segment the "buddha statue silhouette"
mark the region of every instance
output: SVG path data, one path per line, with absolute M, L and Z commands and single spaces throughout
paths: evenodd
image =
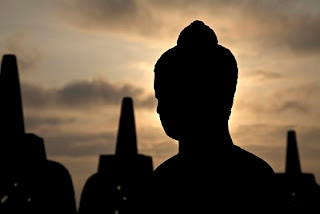
M 214 213 L 214 211 L 222 211 L 226 213 L 230 211 L 263 212 L 273 208 L 275 203 L 272 201 L 274 172 L 267 162 L 255 155 L 235 145 L 231 137 L 228 124 L 237 84 L 238 70 L 236 59 L 230 50 L 219 44 L 215 32 L 201 21 L 196 20 L 182 30 L 177 41 L 177 45 L 163 53 L 156 63 L 154 70 L 154 84 L 155 96 L 158 101 L 157 110 L 164 130 L 168 136 L 178 141 L 179 145 L 178 153 L 164 162 L 154 170 L 152 180 L 150 202 L 151 207 L 148 213 Z

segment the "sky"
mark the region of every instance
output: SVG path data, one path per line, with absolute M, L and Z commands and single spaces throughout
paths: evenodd
M 99 154 L 114 154 L 122 97 L 129 96 L 133 98 L 137 133 L 138 153 L 152 156 L 154 168 L 173 155 L 177 153 L 177 142 L 165 135 L 156 111 L 156 101 L 153 90 L 153 73 L 154 65 L 163 52 L 176 45 L 176 41 L 181 30 L 195 20 L 201 20 L 215 31 L 220 44 L 231 50 L 237 60 L 239 72 L 237 89 L 229 122 L 231 136 L 235 144 L 253 153 L 267 161 L 275 172 L 284 172 L 287 130 L 296 130 L 302 171 L 315 174 L 317 183 L 320 184 L 320 30 L 320 2 L 316 0 L 227 0 L 157 0 L 30 0 L 26 1 L 12 0 L 0 0 L 0 54 L 16 54 L 18 62 L 24 111 L 26 132 L 36 134 L 44 139 L 48 159 L 61 163 L 69 170 L 74 184 L 77 206 L 85 181 L 97 171 Z

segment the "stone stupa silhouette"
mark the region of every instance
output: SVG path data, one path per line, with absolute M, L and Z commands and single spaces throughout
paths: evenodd
M 144 197 L 142 189 L 146 182 L 148 182 L 153 170 L 152 158 L 144 155 L 138 154 L 133 104 L 133 101 L 131 97 L 124 97 L 122 103 L 120 119 L 116 147 L 116 151 L 114 155 L 100 155 L 100 158 L 97 172 L 88 178 L 81 195 L 79 210 L 80 214 L 88 213 L 92 214 L 99 213 L 113 214 L 132 213 L 136 213 L 132 210 L 137 210 L 141 204 L 139 200 Z
M 278 193 L 277 197 L 279 198 L 280 202 L 280 207 L 283 213 L 316 213 L 320 212 L 320 186 L 316 182 L 314 174 L 310 173 L 304 173 L 301 169 L 300 160 L 297 141 L 296 136 L 296 132 L 293 130 L 289 130 L 287 134 L 287 145 L 286 158 L 285 173 L 276 173 L 277 193 Z
M 1 66 L 0 81 L 0 180 L 0 214 L 11 213 L 44 213 L 48 214 L 55 213 L 63 213 L 70 214 L 76 213 L 76 206 L 72 181 L 68 171 L 62 164 L 47 159 L 43 139 L 33 134 L 25 133 L 22 101 L 16 56 L 12 54 L 5 54 L 3 58 Z

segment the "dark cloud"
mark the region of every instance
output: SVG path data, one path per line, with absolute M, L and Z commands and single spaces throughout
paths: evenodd
M 300 113 L 305 113 L 309 112 L 310 109 L 309 106 L 299 100 L 294 100 L 292 101 L 286 101 L 277 107 L 276 111 L 282 112 L 285 111 L 289 110 Z
M 147 108 L 154 108 L 155 104 L 155 99 L 150 95 L 145 98 L 143 89 L 127 84 L 118 86 L 107 81 L 99 80 L 95 80 L 91 81 L 75 81 L 68 84 L 61 88 L 55 89 L 50 89 L 26 83 L 22 84 L 23 103 L 26 108 L 52 108 L 61 107 L 73 109 L 90 108 L 99 108 L 108 105 L 119 105 L 123 97 L 129 96 L 133 98 L 136 107 Z
M 98 155 L 102 153 L 113 154 L 115 146 L 117 132 L 108 132 L 90 133 L 81 124 L 84 116 L 71 113 L 80 109 L 85 111 L 92 110 L 96 110 L 108 106 L 114 106 L 120 109 L 120 105 L 123 97 L 127 96 L 131 96 L 134 101 L 135 109 L 140 108 L 154 110 L 155 98 L 151 95 L 145 96 L 143 90 L 128 84 L 118 86 L 105 80 L 95 80 L 91 81 L 74 81 L 60 88 L 46 88 L 26 83 L 22 83 L 23 104 L 25 108 L 25 119 L 26 127 L 32 132 L 44 138 L 47 152 L 51 156 L 70 156 L 74 157 Z M 91 123 L 90 119 L 86 118 L 87 123 Z M 74 129 L 80 125 L 78 132 Z M 148 137 L 150 134 L 147 130 Z M 114 112 L 109 113 L 114 115 Z M 115 120 L 114 123 L 119 123 Z M 42 111 L 44 113 L 38 114 Z
M 288 44 L 297 54 L 303 54 L 311 52 L 312 53 L 319 53 L 320 49 L 320 28 L 318 27 L 320 22 L 320 11 L 318 14 L 314 15 L 306 15 L 298 17 L 292 19 L 288 34 L 283 38 L 284 40 L 283 42 Z
M 229 1 L 218 0 L 214 1 L 201 0 L 197 1 L 182 1 L 178 0 L 164 1 L 124 0 L 120 1 L 114 0 L 95 0 L 91 1 L 83 0 L 77 1 L 69 1 L 61 4 L 60 11 L 63 17 L 67 16 L 66 20 L 73 25 L 81 28 L 112 33 L 119 33 L 133 38 L 137 36 L 149 39 L 153 39 L 160 40 L 168 36 L 172 39 L 177 37 L 182 28 L 189 24 L 194 19 L 204 19 L 216 24 L 217 30 L 222 34 L 218 36 L 229 38 L 233 42 L 240 43 L 248 41 L 263 48 L 281 49 L 286 46 L 294 53 L 298 55 L 302 54 L 319 53 L 320 49 L 320 28 L 317 26 L 320 21 L 320 11 L 312 9 L 318 4 L 310 1 L 303 4 L 299 1 L 259 1 L 247 0 L 239 2 L 235 0 Z
M 234 31 L 236 37 L 232 38 L 237 42 L 242 42 L 250 40 L 251 43 L 258 45 L 266 50 L 271 49 L 278 52 L 284 48 L 289 48 L 291 52 L 298 56 L 308 54 L 320 53 L 320 30 L 317 26 L 320 21 L 320 10 L 315 10 L 312 8 L 320 6 L 315 2 L 306 1 L 304 4 L 299 1 L 291 1 L 285 0 L 280 2 L 276 0 L 274 1 L 259 1 L 247 0 L 245 1 L 230 1 L 222 10 L 230 11 L 227 18 L 233 18 L 235 25 L 233 26 L 229 26 L 230 29 L 235 28 L 238 32 Z M 214 7 L 215 2 L 210 5 Z M 234 20 L 235 16 L 238 20 Z
M 54 106 L 55 102 L 55 90 L 51 89 L 51 90 L 37 85 L 25 83 L 23 81 L 21 84 L 21 89 L 23 105 L 26 108 L 46 108 L 52 106 Z
M 83 0 L 63 2 L 56 7 L 67 19 L 72 24 L 88 30 L 99 31 L 104 31 L 120 33 L 131 33 L 131 36 L 140 35 L 148 36 L 152 35 L 153 37 L 157 26 L 158 20 L 154 20 L 152 12 L 144 5 L 148 2 L 133 0 L 95 0 L 93 1 Z
M 80 132 L 78 133 L 52 133 L 44 137 L 46 149 L 47 153 L 51 156 L 69 156 L 73 157 L 88 156 L 104 154 L 114 154 L 115 150 L 116 138 L 116 133 L 86 133 Z
M 27 128 L 32 130 L 36 129 L 40 127 L 47 126 L 59 126 L 63 124 L 68 124 L 73 123 L 77 120 L 74 117 L 60 118 L 52 116 L 43 116 L 37 115 L 39 116 L 34 116 L 26 115 L 24 118 L 26 126 Z
M 129 85 L 119 86 L 112 85 L 111 83 L 104 81 L 97 80 L 92 82 L 84 81 L 80 81 L 71 83 L 56 91 L 57 102 L 63 105 L 70 106 L 90 106 L 94 104 L 117 104 L 121 102 L 122 97 L 127 96 L 136 97 L 141 95 L 142 90 Z

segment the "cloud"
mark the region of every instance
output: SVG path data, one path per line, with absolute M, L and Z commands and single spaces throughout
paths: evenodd
M 124 96 L 130 96 L 135 97 L 141 95 L 142 91 L 139 89 L 129 85 L 126 85 L 118 87 L 105 81 L 95 80 L 91 82 L 85 81 L 81 81 L 73 82 L 56 91 L 57 102 L 63 105 L 70 106 L 83 106 L 81 105 L 90 106 L 93 104 L 108 104 L 108 103 L 112 104 L 119 103 Z
M 249 73 L 245 73 L 245 77 L 248 78 L 255 78 L 259 80 L 272 80 L 279 79 L 283 78 L 283 75 L 277 72 L 272 71 L 268 70 L 257 70 Z
M 279 125 L 273 124 L 261 123 L 259 124 L 240 125 L 233 130 L 232 131 L 232 136 L 235 144 L 257 155 L 265 160 L 273 167 L 276 172 L 284 172 L 285 166 L 285 159 L 287 143 L 287 132 L 293 129 L 296 133 L 301 164 L 303 166 L 307 166 L 306 168 L 302 167 L 302 171 L 315 173 L 319 166 L 313 163 L 319 163 L 320 145 L 319 146 L 320 126 L 310 126 L 298 125 L 294 126 L 286 125 Z
M 71 82 L 60 88 L 48 88 L 28 83 L 22 83 L 23 102 L 25 115 L 25 124 L 29 133 L 34 133 L 44 138 L 47 154 L 56 157 L 77 157 L 98 155 L 102 153 L 113 154 L 116 142 L 118 118 L 122 98 L 126 96 L 131 96 L 134 101 L 135 111 L 140 110 L 154 111 L 155 99 L 152 95 L 145 95 L 143 90 L 129 84 L 117 85 L 111 83 L 106 80 L 96 80 L 88 81 L 81 80 Z M 106 112 L 98 110 L 106 107 L 111 107 Z M 152 130 L 152 136 L 156 138 L 156 134 Z M 146 139 L 150 138 L 149 129 Z M 143 117 L 142 122 L 146 122 Z M 144 123 L 140 123 L 144 126 Z
M 279 139 L 282 139 L 285 135 L 286 131 L 292 128 L 292 126 L 261 123 L 255 123 L 257 124 L 240 125 L 236 126 L 232 131 L 232 135 L 238 140 L 235 142 L 241 144 L 239 145 L 253 146 L 276 147 L 280 145 L 279 143 Z
M 291 27 L 289 32 L 284 38 L 284 42 L 288 43 L 289 47 L 291 47 L 293 50 L 303 54 L 307 52 L 316 53 L 320 54 L 319 53 L 320 49 L 320 30 L 318 26 L 320 22 L 320 11 L 318 14 L 314 15 L 306 15 L 298 17 L 297 17 L 291 21 Z
M 155 99 L 150 95 L 145 97 L 143 89 L 128 84 L 120 85 L 119 86 L 111 83 L 105 80 L 95 80 L 89 81 L 79 80 L 71 82 L 60 88 L 47 88 L 27 83 L 22 83 L 23 105 L 27 108 L 37 109 L 38 108 L 68 108 L 72 110 L 86 108 L 100 108 L 109 105 L 118 105 L 124 97 L 129 96 L 134 99 L 135 107 L 150 109 L 155 107 Z
M 21 82 L 21 89 L 23 105 L 24 108 L 46 108 L 54 105 L 55 96 L 55 92 L 54 90 L 45 88 L 37 85 Z
M 66 156 L 73 157 L 90 156 L 102 154 L 114 154 L 115 150 L 116 138 L 116 133 L 107 132 L 101 133 L 87 133 L 83 132 L 75 133 L 69 132 L 61 133 L 52 133 L 46 136 L 44 140 L 45 140 L 46 149 L 50 156 Z
M 306 113 L 311 109 L 304 103 L 303 103 L 299 100 L 300 101 L 296 100 L 292 101 L 288 100 L 290 101 L 285 101 L 285 102 L 278 106 L 277 105 L 277 109 L 280 113 L 281 112 L 289 110 L 296 112 L 302 113 Z
M 4 43 L 0 45 L 1 51 L 0 53 L 3 55 L 6 54 L 14 54 L 17 56 L 18 60 L 18 65 L 20 69 L 24 72 L 28 72 L 35 68 L 43 59 L 43 51 L 38 47 L 33 46 L 33 39 L 29 34 L 22 32 L 17 32 L 19 33 L 12 34 L 8 37 L 5 39 Z
M 76 120 L 76 118 L 72 117 L 63 118 L 59 118 L 54 116 L 42 116 L 28 115 L 24 117 L 25 121 L 26 124 L 27 122 L 27 127 L 32 130 L 40 127 L 47 126 L 59 126 L 63 124 L 71 124 L 75 122 Z
M 303 113 L 307 113 L 311 110 L 313 110 L 314 106 L 318 106 L 317 105 L 318 100 L 315 98 L 317 98 L 320 91 L 320 88 L 318 84 L 314 82 L 309 82 L 311 83 L 307 83 L 286 88 L 282 90 L 279 90 L 273 93 L 271 99 L 275 109 L 275 111 L 284 112 L 282 111 L 293 110 L 294 112 Z
M 169 1 L 122 0 L 95 0 L 91 1 L 83 0 L 78 1 L 70 1 L 60 4 L 59 11 L 65 21 L 74 26 L 91 31 L 113 33 L 124 35 L 131 39 L 137 37 L 159 41 L 169 38 L 174 41 L 182 29 L 192 21 L 196 19 L 201 19 L 213 25 L 212 27 L 219 32 L 218 38 L 227 38 L 233 43 L 241 43 L 250 41 L 251 43 L 267 49 L 274 48 L 279 50 L 285 47 L 289 48 L 294 53 L 298 55 L 319 53 L 320 49 L 320 30 L 317 25 L 320 21 L 320 11 L 312 9 L 318 4 L 308 2 L 304 4 L 298 1 L 258 1 L 248 0 L 239 2 L 234 0 L 230 1 L 224 1 L 220 0 L 212 1 L 203 0 L 197 1 L 181 1 L 177 0 Z
M 103 154 L 114 154 L 118 131 L 117 129 L 118 120 L 113 120 L 114 125 L 113 126 L 117 128 L 113 130 L 111 124 L 105 124 L 106 130 L 96 126 L 94 129 L 87 129 L 80 126 L 76 129 L 66 129 L 66 125 L 78 126 L 77 121 L 73 122 L 75 118 L 65 118 L 63 119 L 58 116 L 54 117 L 50 117 L 49 120 L 55 121 L 49 124 L 47 128 L 43 128 L 46 124 L 42 124 L 42 127 L 39 131 L 35 133 L 44 139 L 47 152 L 50 156 L 69 157 L 78 157 L 91 156 Z M 146 125 L 139 128 L 136 125 L 138 154 L 151 155 L 155 160 L 155 165 L 156 165 L 173 155 L 177 153 L 177 143 L 163 133 L 163 130 L 149 125 Z M 43 118 L 33 118 L 36 120 L 36 125 L 38 125 L 42 122 L 48 120 L 48 116 Z M 38 127 L 28 127 L 34 130 Z M 138 120 L 144 118 L 135 118 Z M 86 122 L 90 123 L 92 122 L 88 121 Z M 110 112 L 109 112 L 111 114 L 115 114 Z
M 62 2 L 57 6 L 58 10 L 69 20 L 72 25 L 85 29 L 99 32 L 103 31 L 121 33 L 130 34 L 133 36 L 139 35 L 150 36 L 154 36 L 154 32 L 156 31 L 157 21 L 153 17 L 152 11 L 145 7 L 145 1 L 127 0 L 95 0 L 93 1 L 81 0 L 74 1 Z
M 312 83 L 304 84 L 283 88 L 271 89 L 264 93 L 256 94 L 256 95 L 251 92 L 248 94 L 241 94 L 237 100 L 237 110 L 248 110 L 254 113 L 261 114 L 265 113 L 278 115 L 280 113 L 309 114 L 312 111 L 316 111 L 315 107 L 319 105 L 316 98 L 320 92 L 320 88 L 318 84 L 311 82 Z

